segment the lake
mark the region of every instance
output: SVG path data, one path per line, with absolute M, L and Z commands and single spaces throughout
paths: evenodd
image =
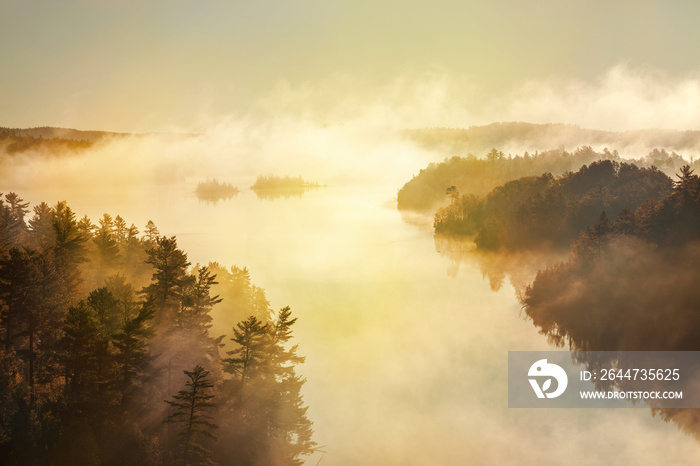
M 555 464 L 690 464 L 700 456 L 700 446 L 693 438 L 651 416 L 649 410 L 509 409 L 507 405 L 507 356 L 509 350 L 546 350 L 552 347 L 523 316 L 516 292 L 533 276 L 538 261 L 489 259 L 471 252 L 468 244 L 434 239 L 430 227 L 404 220 L 392 201 L 398 187 L 394 181 L 339 184 L 306 192 L 303 196 L 263 201 L 245 187 L 253 183 L 251 178 L 230 179 L 243 190 L 235 197 L 215 204 L 199 201 L 194 195 L 197 179 L 165 184 L 55 183 L 33 183 L 25 178 L 21 188 L 12 188 L 12 177 L 6 176 L 3 184 L 31 202 L 67 200 L 79 217 L 87 213 L 94 221 L 106 211 L 142 228 L 150 218 L 164 235 L 174 235 L 193 264 L 212 261 L 249 268 L 253 283 L 265 289 L 274 309 L 289 305 L 298 318 L 294 338 L 306 360 L 298 369 L 307 379 L 303 392 L 315 430 L 315 439 L 325 452 L 309 457 L 307 465 L 431 465 L 498 464 L 540 465 Z M 215 334 L 229 332 L 236 322 L 228 320 L 223 302 L 215 313 Z

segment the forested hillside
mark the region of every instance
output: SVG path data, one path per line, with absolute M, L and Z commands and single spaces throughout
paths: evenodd
M 615 216 L 604 216 L 594 225 L 582 233 L 572 246 L 569 259 L 540 271 L 522 299 L 526 314 L 542 334 L 557 345 L 583 351 L 698 351 L 700 338 L 700 294 L 697 284 L 700 279 L 697 264 L 700 259 L 700 178 L 688 167 L 683 167 L 673 185 L 672 192 L 663 198 L 649 199 L 635 208 L 630 205 L 624 208 Z M 658 414 L 700 438 L 700 419 L 695 409 L 660 409 Z M 592 366 L 613 361 L 589 361 L 584 358 L 583 362 Z
M 448 188 L 451 204 L 438 210 L 434 225 L 436 233 L 474 235 L 476 246 L 486 249 L 497 249 L 503 247 L 510 250 L 526 248 L 565 247 L 587 227 L 592 225 L 603 215 L 616 216 L 625 208 L 635 209 L 650 199 L 660 199 L 671 193 L 672 183 L 670 178 L 655 168 L 640 168 L 633 164 L 604 160 L 585 165 L 580 170 L 555 177 L 549 173 L 539 176 L 525 177 L 505 183 L 483 197 L 466 194 L 461 196 L 455 187 Z
M 123 133 L 108 131 L 80 130 L 70 128 L 52 127 L 16 128 L 8 128 L 0 127 L 0 133 L 8 134 L 16 137 L 29 136 L 38 139 L 55 139 L 80 140 L 92 142 L 97 142 L 109 138 L 130 136 L 130 133 Z
M 398 208 L 402 210 L 433 211 L 447 202 L 446 189 L 453 186 L 462 194 L 484 195 L 506 182 L 527 176 L 537 176 L 547 173 L 557 176 L 570 171 L 576 171 L 583 166 L 598 160 L 625 161 L 644 167 L 654 166 L 668 175 L 673 176 L 681 167 L 689 162 L 674 152 L 669 153 L 664 149 L 654 149 L 643 158 L 631 160 L 622 159 L 615 151 L 595 151 L 589 146 L 583 146 L 572 152 L 560 149 L 513 156 L 508 156 L 494 148 L 482 158 L 471 155 L 464 157 L 455 156 L 440 163 L 431 163 L 399 189 L 397 196 Z M 699 161 L 695 161 L 692 166 L 700 166 Z
M 78 219 L 66 202 L 32 207 L 13 192 L 0 200 L 0 458 L 7 465 L 136 465 L 201 464 L 296 465 L 316 447 L 300 392 L 304 382 L 294 368 L 305 360 L 291 341 L 296 320 L 288 306 L 274 313 L 263 289 L 252 284 L 247 268 L 192 265 L 173 237 L 161 236 L 153 221 L 148 223 L 143 234 L 119 216 L 104 215 L 95 226 L 87 216 Z M 212 334 L 212 311 L 217 308 L 237 325 L 225 335 Z
M 35 132 L 5 128 L 0 128 L 0 151 L 10 155 L 31 151 L 43 150 L 54 155 L 58 155 L 67 151 L 74 152 L 82 151 L 91 147 L 95 144 L 95 141 L 90 139 L 79 139 L 53 136 L 46 138 L 40 133 Z

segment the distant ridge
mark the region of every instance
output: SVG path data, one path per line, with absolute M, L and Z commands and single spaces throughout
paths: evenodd
M 97 142 L 105 138 L 124 137 L 131 136 L 131 133 L 127 133 L 87 130 L 80 130 L 68 128 L 54 127 L 15 128 L 0 127 L 0 133 L 9 134 L 13 136 L 30 136 L 34 138 L 52 139 L 54 138 L 70 140 L 82 140 L 92 142 Z
M 468 128 L 431 128 L 406 130 L 405 134 L 415 142 L 427 148 L 447 151 L 451 155 L 465 155 L 470 152 L 479 157 L 494 147 L 505 151 L 517 146 L 518 150 L 547 150 L 562 146 L 570 149 L 586 145 L 591 146 L 605 146 L 611 149 L 622 149 L 626 147 L 635 147 L 664 148 L 668 150 L 700 150 L 700 131 L 696 130 L 685 131 L 653 129 L 626 131 L 621 132 L 587 129 L 573 125 L 561 124 L 536 124 L 520 122 L 503 122 L 480 126 L 472 126 Z

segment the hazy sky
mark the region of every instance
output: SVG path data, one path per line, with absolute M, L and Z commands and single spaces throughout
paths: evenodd
M 691 0 L 659 1 L 540 0 L 527 2 L 511 0 L 471 1 L 441 0 L 419 1 L 342 0 L 168 1 L 74 1 L 0 0 L 0 126 L 22 127 L 44 125 L 125 131 L 152 131 L 175 126 L 192 127 L 202 114 L 215 118 L 249 113 L 279 83 L 295 88 L 351 77 L 364 87 L 381 87 L 401 76 L 429 73 L 446 74 L 472 86 L 485 101 L 527 83 L 556 78 L 590 81 L 619 64 L 649 68 L 669 76 L 696 76 L 698 58 L 700 3 Z

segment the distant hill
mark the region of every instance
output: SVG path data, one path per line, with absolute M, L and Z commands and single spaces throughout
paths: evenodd
M 39 138 L 48 139 L 58 138 L 59 139 L 97 142 L 105 138 L 112 137 L 121 137 L 130 136 L 130 133 L 109 132 L 105 131 L 80 130 L 68 128 L 50 127 L 20 128 L 12 128 L 0 127 L 0 133 L 8 134 L 14 136 L 30 136 L 37 139 Z
M 39 151 L 45 154 L 58 155 L 78 152 L 89 148 L 96 144 L 120 138 L 134 137 L 165 136 L 179 138 L 187 138 L 197 136 L 193 133 L 130 133 L 73 129 L 69 128 L 51 127 L 17 128 L 0 127 L 0 154 L 12 155 L 29 151 Z
M 0 127 L 0 152 L 11 156 L 17 154 L 32 151 L 38 151 L 46 155 L 58 155 L 74 153 L 88 149 L 100 141 L 123 137 L 132 135 L 128 133 L 123 133 L 99 131 L 85 131 L 67 128 L 47 127 L 25 128 L 12 128 Z
M 485 126 L 473 126 L 465 129 L 455 128 L 437 128 L 406 130 L 405 135 L 423 147 L 444 151 L 446 155 L 484 154 L 494 147 L 506 152 L 510 150 L 519 151 L 549 150 L 561 146 L 570 149 L 582 146 L 604 147 L 620 150 L 627 148 L 664 148 L 670 151 L 700 151 L 700 131 L 684 131 L 651 129 L 619 132 L 585 129 L 574 125 L 558 124 L 535 124 L 519 122 L 492 123 Z

